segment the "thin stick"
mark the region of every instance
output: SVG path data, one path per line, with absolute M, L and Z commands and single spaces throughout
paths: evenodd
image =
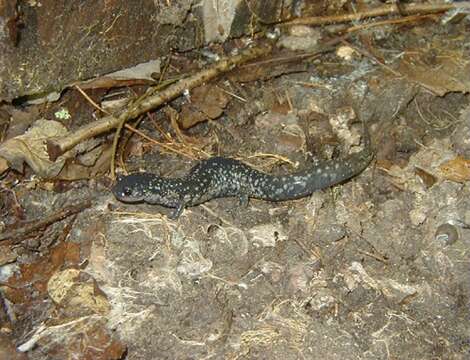
M 408 15 L 440 13 L 453 9 L 466 9 L 470 8 L 470 2 L 463 2 L 459 3 L 424 4 L 400 4 L 400 9 L 394 4 L 381 6 L 373 9 L 360 12 L 340 15 L 298 18 L 294 20 L 279 24 L 281 26 L 306 25 L 316 26 L 323 25 L 348 22 L 374 17 L 384 16 L 393 14 Z
M 342 41 L 345 45 L 355 50 L 356 51 L 360 54 L 372 60 L 379 65 L 393 74 L 398 77 L 402 77 L 403 76 L 400 72 L 396 71 L 387 65 L 379 59 L 365 50 L 355 46 L 346 41 Z
M 148 136 L 134 127 L 130 125 L 120 122 L 117 129 L 116 134 L 117 135 L 119 134 L 123 126 L 147 140 L 170 151 L 174 152 L 180 155 L 187 157 L 191 159 L 197 159 L 195 156 L 189 155 L 178 150 L 169 145 L 160 142 Z M 97 104 L 79 87 L 76 84 L 75 87 L 85 98 L 93 106 L 97 109 L 110 116 L 113 115 L 103 109 Z M 111 162 L 111 175 L 114 179 L 114 167 L 115 160 L 114 160 L 116 152 L 118 136 L 115 136 L 113 143 L 113 154 Z M 203 151 L 198 149 L 208 157 L 210 156 Z
M 108 112 L 101 107 L 95 102 L 94 102 L 89 95 L 82 89 L 77 85 L 74 85 L 75 89 L 79 91 L 84 98 L 94 107 L 101 112 L 102 112 L 110 116 L 112 116 L 112 114 Z
M 111 178 L 114 179 L 115 177 L 115 162 L 117 150 L 118 145 L 121 132 L 123 127 L 125 123 L 128 119 L 124 117 L 122 117 L 118 124 L 114 135 L 112 149 L 112 154 L 111 158 L 110 169 Z M 152 89 L 150 94 L 144 94 L 140 97 L 129 103 L 129 107 L 131 108 L 137 103 L 143 99 L 148 95 L 153 94 L 166 86 L 166 81 L 165 84 L 161 83 Z M 111 113 L 107 115 L 112 115 Z M 175 82 L 175 80 L 171 82 Z
M 21 242 L 25 236 L 33 232 L 40 230 L 49 225 L 56 222 L 64 219 L 70 216 L 78 213 L 91 206 L 91 202 L 92 201 L 88 200 L 81 203 L 74 205 L 69 206 L 45 217 L 45 218 L 37 220 L 29 221 L 22 223 L 20 227 L 14 230 L 5 232 L 0 235 L 0 241 L 11 239 L 14 244 Z
M 433 19 L 437 16 L 434 15 L 414 15 L 408 16 L 402 18 L 386 19 L 388 20 L 378 21 L 374 22 L 350 27 L 345 31 L 348 33 L 364 30 L 370 29 L 370 28 L 388 25 L 393 25 L 405 23 L 409 22 L 413 22 L 422 20 Z
M 115 161 L 117 145 L 118 145 L 119 135 L 123 126 L 124 122 L 120 122 L 117 127 L 116 133 L 113 140 L 112 148 L 111 163 L 110 167 L 111 171 L 111 176 L 114 180 L 115 176 L 115 171 L 114 173 L 115 165 Z M 92 104 L 95 108 L 109 116 L 113 116 L 113 115 L 105 110 L 97 104 L 77 85 L 75 85 L 75 88 L 84 96 L 86 100 Z
M 268 54 L 271 50 L 271 46 L 262 45 L 244 51 L 238 55 L 224 58 L 220 61 L 208 68 L 179 81 L 156 94 L 150 93 L 150 95 L 135 102 L 132 106 L 117 117 L 107 116 L 99 120 L 81 127 L 74 133 L 62 138 L 52 139 L 47 142 L 47 148 L 50 159 L 54 161 L 60 155 L 77 145 L 77 144 L 90 138 L 104 133 L 118 126 L 121 122 L 129 120 L 156 108 L 169 101 L 174 99 L 179 96 L 185 91 L 201 85 L 225 72 L 231 71 L 234 67 L 263 55 Z
M 380 256 L 375 255 L 369 252 L 358 249 L 357 251 L 361 254 L 368 256 L 378 261 L 383 263 L 388 264 L 388 261 L 382 257 Z

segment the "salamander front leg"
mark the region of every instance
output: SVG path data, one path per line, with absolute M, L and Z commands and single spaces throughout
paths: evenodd
M 176 207 L 169 216 L 169 218 L 173 220 L 177 220 L 179 218 L 183 211 L 186 205 L 186 203 L 182 201 L 180 201 L 177 205 Z
M 189 195 L 190 194 L 186 194 L 184 195 L 180 195 L 179 198 L 175 204 L 175 209 L 168 218 L 175 220 L 179 218 L 186 206 L 187 207 L 189 203 L 190 205 L 195 203 L 193 203 L 194 198 Z

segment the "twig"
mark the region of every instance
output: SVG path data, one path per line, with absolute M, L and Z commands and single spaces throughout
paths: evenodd
M 247 100 L 244 98 L 234 93 L 223 88 L 219 86 L 215 86 L 219 89 L 230 96 L 231 96 L 240 101 L 240 102 L 247 103 Z
M 105 110 L 96 103 L 91 98 L 82 88 L 77 85 L 74 85 L 75 89 L 80 92 L 83 97 L 98 110 L 110 116 L 112 116 L 112 114 Z
M 118 125 L 117 125 L 113 140 L 111 161 L 110 166 L 111 179 L 115 179 L 115 162 L 117 150 L 118 145 L 121 132 L 124 125 L 128 118 L 122 117 Z M 129 104 L 129 108 L 132 108 L 136 104 L 147 96 L 154 93 L 159 90 L 165 87 L 166 85 L 161 83 L 154 88 L 149 94 L 144 94 L 139 98 L 135 99 Z M 137 120 L 137 124 L 141 121 Z M 112 114 L 107 114 L 110 115 Z
M 311 17 L 299 18 L 294 20 L 279 24 L 281 26 L 304 25 L 308 25 L 315 26 L 354 21 L 374 17 L 384 16 L 393 14 L 410 15 L 422 14 L 439 13 L 447 11 L 451 9 L 466 9 L 470 8 L 470 2 L 463 2 L 461 3 L 422 4 L 400 4 L 400 9 L 394 4 L 381 6 L 373 9 L 355 13 L 331 16 Z
M 113 142 L 113 154 L 111 162 L 111 175 L 114 179 L 114 173 L 115 165 L 114 167 L 115 159 L 115 155 L 117 151 L 117 146 L 118 136 L 123 126 L 132 132 L 137 134 L 152 143 L 162 147 L 168 150 L 179 154 L 192 159 L 198 159 L 191 155 L 178 150 L 167 144 L 156 141 L 158 140 L 153 139 L 129 124 L 124 124 L 123 122 L 119 122 Z M 88 102 L 97 109 L 110 116 L 113 115 L 103 109 L 98 105 L 79 87 L 76 84 L 75 87 L 85 98 Z M 202 151 L 208 158 L 208 154 Z M 171 137 L 168 141 L 172 141 Z M 202 150 L 196 149 L 200 151 Z
M 127 174 L 127 170 L 125 165 L 124 158 L 125 152 L 129 142 L 131 138 L 134 133 L 130 132 L 131 133 L 128 133 L 122 144 L 122 146 L 120 150 L 119 155 L 120 167 L 125 171 L 123 172 Z M 140 123 L 144 118 L 145 117 L 141 116 L 134 123 L 132 127 L 137 128 Z M 114 167 L 113 169 L 113 173 L 115 171 Z M 148 117 L 149 113 L 147 113 Z
M 163 90 L 155 94 L 152 91 L 149 96 L 141 98 L 137 101 L 129 108 L 117 117 L 107 116 L 99 120 L 81 127 L 74 133 L 66 137 L 57 139 L 52 139 L 47 142 L 47 148 L 50 159 L 54 161 L 55 159 L 81 142 L 117 127 L 120 123 L 136 117 L 156 108 L 169 101 L 174 99 L 179 96 L 186 90 L 196 87 L 216 77 L 222 73 L 232 70 L 236 66 L 254 59 L 260 56 L 267 54 L 271 51 L 271 46 L 266 45 L 262 45 L 244 51 L 239 55 L 223 58 L 222 60 L 208 68 L 179 81 Z
M 314 59 L 319 56 L 323 54 L 331 52 L 335 50 L 335 45 L 342 41 L 344 39 L 349 37 L 349 34 L 345 34 L 347 35 L 337 37 L 332 40 L 327 42 L 318 50 L 311 52 L 297 54 L 286 56 L 279 56 L 270 58 L 266 60 L 258 61 L 247 64 L 242 67 L 244 69 L 252 67 L 258 67 L 262 65 L 270 64 L 274 63 L 277 64 L 288 63 L 288 62 L 305 60 L 305 61 Z
M 387 259 L 384 259 L 383 257 L 375 255 L 369 252 L 358 249 L 357 251 L 361 254 L 368 256 L 376 260 L 385 264 L 389 264 L 388 263 Z
M 111 167 L 111 177 L 114 178 L 115 176 L 114 170 L 115 168 L 114 164 L 115 164 L 116 151 L 118 143 L 119 137 L 124 121 L 122 121 L 118 124 L 117 128 L 113 141 L 112 147 L 111 164 L 110 169 Z M 92 104 L 95 108 L 109 116 L 113 116 L 113 115 L 101 107 L 92 100 L 78 85 L 75 85 L 75 87 L 85 98 L 88 102 Z
M 370 28 L 388 25 L 393 25 L 411 22 L 414 22 L 422 20 L 434 19 L 437 16 L 433 15 L 411 15 L 413 16 L 408 16 L 400 18 L 388 19 L 386 20 L 373 22 L 350 27 L 345 31 L 348 33 L 364 30 L 370 29 Z
M 398 77 L 402 77 L 403 75 L 399 72 L 393 69 L 382 61 L 376 57 L 372 54 L 365 50 L 353 45 L 346 41 L 342 41 L 345 45 L 353 49 L 360 54 L 370 59 L 390 72 L 394 75 Z
M 11 239 L 14 244 L 21 242 L 25 236 L 35 231 L 38 231 L 51 224 L 64 219 L 70 216 L 78 213 L 91 206 L 91 202 L 92 201 L 88 200 L 81 203 L 74 205 L 69 206 L 61 210 L 49 215 L 42 219 L 24 222 L 20 223 L 20 227 L 16 229 L 9 231 L 0 234 L 0 241 Z

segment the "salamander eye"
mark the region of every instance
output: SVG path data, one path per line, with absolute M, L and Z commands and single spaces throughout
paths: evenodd
M 127 187 L 125 188 L 124 188 L 122 192 L 124 195 L 125 196 L 131 196 L 132 194 L 132 189 Z

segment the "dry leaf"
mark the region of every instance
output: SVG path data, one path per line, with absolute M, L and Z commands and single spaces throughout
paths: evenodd
M 30 129 L 25 133 L 10 139 L 0 145 L 0 173 L 4 172 L 10 167 L 16 171 L 23 172 L 24 163 L 28 164 L 36 174 L 42 178 L 51 179 L 69 180 L 86 179 L 108 170 L 107 168 L 111 154 L 109 145 L 99 146 L 96 140 L 87 141 L 80 144 L 74 149 L 61 156 L 55 161 L 51 161 L 47 152 L 46 141 L 51 138 L 64 136 L 68 134 L 68 130 L 59 122 L 50 120 L 41 119 L 36 121 Z M 79 158 L 85 165 L 69 162 L 66 163 L 66 159 L 70 158 L 78 153 L 85 153 Z
M 150 60 L 152 61 L 145 62 L 129 68 L 110 73 L 94 79 L 80 83 L 79 85 L 81 89 L 86 89 L 107 88 L 128 86 L 137 85 L 150 85 L 156 83 L 152 75 L 161 73 L 161 60 Z
M 198 112 L 196 108 L 192 108 L 189 106 L 184 106 L 181 111 L 179 115 L 178 120 L 179 126 L 183 129 L 187 129 L 197 124 L 205 121 L 209 119 L 206 115 L 199 111 Z
M 0 266 L 16 261 L 17 257 L 17 254 L 12 250 L 11 246 L 7 245 L 3 245 L 1 246 L 0 247 Z
M 215 119 L 221 116 L 228 102 L 228 96 L 219 88 L 212 85 L 206 85 L 194 89 L 191 94 L 191 103 L 185 104 L 180 115 L 179 121 L 182 128 L 187 129 L 199 123 L 208 119 Z
M 432 187 L 437 181 L 437 179 L 434 175 L 423 169 L 416 167 L 415 168 L 415 174 L 420 177 L 420 178 L 425 186 L 428 188 Z
M 3 108 L 7 110 L 9 118 L 9 124 L 8 129 L 6 135 L 2 140 L 6 140 L 22 134 L 34 123 L 38 117 L 39 112 L 37 107 L 29 107 L 25 109 L 21 109 L 13 107 L 8 106 Z
M 441 171 L 441 176 L 448 180 L 462 183 L 470 180 L 470 160 L 469 160 L 459 156 L 455 158 L 444 163 L 439 166 L 439 170 Z
M 46 140 L 52 137 L 63 136 L 69 132 L 60 122 L 42 119 L 36 121 L 30 129 L 22 135 L 13 138 L 6 141 L 0 145 L 0 156 L 8 161 L 10 167 L 22 173 L 25 162 L 32 168 L 35 173 L 44 178 L 50 178 L 56 176 L 60 171 L 64 165 L 65 161 L 65 156 L 61 156 L 53 163 L 49 158 L 46 147 Z
M 85 159 L 83 156 L 79 159 L 81 163 L 77 163 L 67 162 L 55 179 L 60 180 L 72 181 L 75 180 L 89 179 L 105 173 L 109 170 L 109 166 L 112 154 L 112 147 L 108 144 L 103 144 L 103 145 L 84 155 L 91 155 L 86 157 L 86 161 L 81 161 Z
M 9 169 L 9 166 L 7 160 L 4 160 L 6 159 L 0 157 L 0 175 L 4 173 L 5 171 Z
M 52 275 L 47 284 L 48 294 L 53 301 L 60 306 L 63 311 L 69 316 L 82 316 L 94 314 L 98 314 L 105 315 L 109 313 L 110 309 L 110 305 L 105 295 L 99 288 L 94 278 L 90 275 L 78 269 L 68 269 L 58 272 Z
M 409 80 L 416 82 L 429 89 L 438 95 L 443 96 L 450 92 L 461 92 L 465 93 L 470 92 L 470 64 L 467 59 L 459 58 L 451 58 L 444 56 L 436 56 L 432 64 L 426 61 L 421 53 L 408 55 L 400 62 L 399 72 L 408 77 Z

